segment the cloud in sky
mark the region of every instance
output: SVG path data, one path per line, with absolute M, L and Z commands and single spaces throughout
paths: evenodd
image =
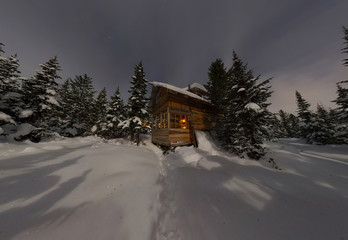
M 266 0 L 221 0 L 217 1 L 199 0 L 133 0 L 125 1 L 103 0 L 98 1 L 38 0 L 4 0 L 1 5 L 0 24 L 0 42 L 5 43 L 6 54 L 18 53 L 23 74 L 27 76 L 33 75 L 39 64 L 57 54 L 63 69 L 62 78 L 86 73 L 92 77 L 95 85 L 98 90 L 105 86 L 111 95 L 118 85 L 126 98 L 134 65 L 142 59 L 148 80 L 165 82 L 181 87 L 193 82 L 205 83 L 208 79 L 207 73 L 210 63 L 217 58 L 222 58 L 228 68 L 231 64 L 234 49 L 256 74 L 261 74 L 262 78 L 273 77 L 272 85 L 274 91 L 271 110 L 277 111 L 281 108 L 287 111 L 296 110 L 294 90 L 298 90 L 315 106 L 318 101 L 328 106 L 334 106 L 329 102 L 335 98 L 336 82 L 347 79 L 347 68 L 342 67 L 341 60 L 344 56 L 339 52 L 343 45 L 341 26 L 348 26 L 348 2 L 344 0 L 290 0 L 286 1 Z

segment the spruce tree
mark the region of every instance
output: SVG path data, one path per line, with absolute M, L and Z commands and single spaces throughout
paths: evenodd
M 111 95 L 111 99 L 107 108 L 106 123 L 106 130 L 104 134 L 104 137 L 109 139 L 114 138 L 118 138 L 123 137 L 124 132 L 123 134 L 122 127 L 118 125 L 125 120 L 125 108 L 123 100 L 122 98 L 121 98 L 119 86 L 112 97 Z
M 92 79 L 86 75 L 81 76 L 77 76 L 70 82 L 71 88 L 71 92 L 69 97 L 71 102 L 71 110 L 68 121 L 70 126 L 69 130 L 75 133 L 75 135 L 80 136 L 84 135 L 84 136 L 92 134 L 92 128 L 95 123 L 94 120 L 95 120 L 93 111 L 94 109 L 94 94 L 95 92 L 92 83 Z
M 64 136 L 71 137 L 76 135 L 77 133 L 76 128 L 75 130 L 72 126 L 72 119 L 73 107 L 75 103 L 73 98 L 72 95 L 72 89 L 71 85 L 72 79 L 68 77 L 60 86 L 59 84 L 58 93 L 58 97 L 60 104 L 60 105 L 57 109 L 56 113 L 58 118 L 59 118 L 59 127 L 57 127 L 57 132 Z
M 335 102 L 338 106 L 335 110 L 336 114 L 337 124 L 336 129 L 336 133 L 335 135 L 337 143 L 347 143 L 348 145 L 348 80 L 337 83 L 337 98 L 332 102 Z
M 22 112 L 23 104 L 21 99 L 22 95 L 20 84 L 21 79 L 19 73 L 20 75 L 19 66 L 19 62 L 16 55 L 7 58 L 0 55 L 0 134 L 8 134 L 5 128 L 6 124 L 11 124 L 16 125 L 19 121 Z M 4 52 L 2 48 L 3 44 L 0 43 L 0 54 Z
M 317 110 L 314 118 L 313 129 L 314 127 L 313 138 L 314 142 L 318 144 L 327 144 L 334 143 L 334 133 L 335 125 L 332 118 L 331 118 L 329 113 L 323 106 L 318 104 L 317 106 Z
M 147 88 L 147 78 L 146 80 L 142 62 L 141 62 L 135 66 L 135 71 L 131 81 L 131 85 L 130 96 L 128 100 L 128 112 L 127 117 L 128 119 L 121 124 L 125 128 L 123 129 L 128 129 L 130 136 L 132 141 L 135 141 L 139 146 L 140 140 L 140 133 L 147 133 L 149 130 L 148 123 L 149 119 L 148 104 L 148 99 L 146 98 Z
M 99 93 L 95 101 L 94 106 L 94 120 L 95 126 L 92 132 L 98 134 L 96 135 L 102 136 L 104 135 L 107 129 L 106 127 L 107 123 L 106 116 L 107 118 L 107 112 L 108 102 L 106 96 L 106 91 L 105 86 Z
M 58 84 L 57 81 L 60 77 L 57 72 L 61 70 L 57 57 L 54 57 L 44 64 L 40 65 L 42 69 L 41 71 L 37 71 L 35 76 L 27 80 L 23 84 L 24 100 L 26 105 L 25 107 L 27 112 L 32 111 L 32 113 L 29 118 L 29 122 L 36 127 L 38 127 L 46 130 L 50 128 L 56 121 L 54 111 L 55 113 L 55 108 L 59 106 L 59 103 L 57 99 Z
M 1 59 L 0 64 L 0 110 L 9 115 L 13 117 L 13 119 L 17 121 L 17 119 L 22 109 L 23 105 L 21 99 L 22 93 L 20 85 L 21 78 L 20 77 L 20 71 L 18 70 L 19 66 L 19 62 L 16 55 L 6 58 Z
M 4 52 L 3 48 L 4 44 L 0 42 L 0 57 L 2 52 L 3 54 Z
M 266 102 L 271 95 L 270 88 L 268 85 L 270 79 L 257 83 L 260 77 L 261 76 L 254 77 L 252 70 L 247 70 L 247 64 L 244 64 L 234 51 L 233 54 L 233 65 L 229 71 L 230 85 L 228 88 L 226 100 L 227 100 L 227 106 L 224 112 L 224 130 L 220 137 L 223 147 L 243 157 L 245 154 L 252 159 L 260 159 L 265 153 L 262 142 L 268 136 L 267 129 L 271 116 L 267 109 L 270 104 Z
M 297 136 L 296 134 L 298 131 L 298 121 L 295 115 L 287 113 L 282 110 L 279 111 L 280 123 L 281 125 L 284 133 L 283 137 L 289 138 L 293 138 Z
M 207 90 L 207 96 L 210 101 L 215 108 L 221 112 L 225 107 L 226 105 L 226 86 L 228 86 L 228 77 L 224 64 L 221 59 L 217 59 L 213 62 L 212 62 L 209 68 L 208 76 L 209 78 L 208 82 L 205 86 Z
M 345 27 L 343 27 L 344 38 L 343 36 L 345 46 L 342 50 L 342 53 L 347 54 L 348 54 L 348 29 Z M 348 58 L 345 58 L 343 61 L 343 65 L 346 66 L 348 66 Z
M 304 139 L 308 143 L 312 143 L 314 140 L 314 135 L 313 135 L 315 131 L 313 123 L 314 123 L 314 113 L 312 113 L 309 109 L 310 105 L 302 96 L 297 90 L 295 94 L 296 95 L 297 109 L 299 121 L 299 136 Z

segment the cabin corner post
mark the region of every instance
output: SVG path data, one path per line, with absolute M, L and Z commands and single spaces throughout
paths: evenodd
M 170 116 L 169 105 L 168 103 L 167 110 L 167 128 L 170 129 Z

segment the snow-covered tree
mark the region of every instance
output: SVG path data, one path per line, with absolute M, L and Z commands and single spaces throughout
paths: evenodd
M 23 82 L 23 90 L 25 103 L 25 107 L 26 115 L 30 115 L 29 118 L 29 122 L 36 127 L 44 129 L 49 129 L 56 121 L 54 111 L 59 105 L 57 98 L 58 85 L 57 81 L 60 77 L 57 72 L 61 70 L 57 57 L 53 57 L 48 61 L 44 64 L 40 65 L 42 69 L 41 71 L 37 71 L 35 76 Z
M 326 110 L 323 106 L 318 104 L 316 113 L 314 117 L 314 122 L 312 123 L 313 127 L 313 142 L 320 144 L 326 144 L 335 143 L 334 137 L 335 131 L 335 124 L 332 117 L 330 115 L 329 111 Z
M 15 125 L 18 123 L 19 117 L 22 112 L 23 104 L 22 99 L 22 92 L 20 86 L 21 82 L 19 67 L 19 62 L 16 55 L 7 58 L 0 55 L 0 134 L 8 134 L 4 129 L 4 125 L 11 124 Z M 2 48 L 3 44 L 0 43 L 0 54 L 4 52 Z
M 121 98 L 119 86 L 113 96 L 112 94 L 111 99 L 107 108 L 106 121 L 106 129 L 103 135 L 106 138 L 110 138 L 108 139 L 123 137 L 124 132 L 123 134 L 122 127 L 118 125 L 125 120 L 125 108 L 123 100 L 124 99 Z
M 20 80 L 19 62 L 16 55 L 6 58 L 0 57 L 0 108 L 8 114 L 14 116 L 18 113 L 19 109 L 18 108 L 20 104 L 21 93 Z
M 287 137 L 292 138 L 297 136 L 298 128 L 298 120 L 295 115 L 287 113 L 282 110 L 280 110 L 279 113 L 280 123 L 284 133 L 283 137 Z
M 344 38 L 343 36 L 345 46 L 342 50 L 342 53 L 347 54 L 348 54 L 348 29 L 345 27 L 343 27 Z M 343 61 L 343 65 L 348 66 L 348 58 L 345 58 Z
M 299 131 L 298 135 L 302 138 L 306 140 L 307 143 L 313 143 L 314 139 L 315 126 L 313 125 L 314 121 L 315 114 L 309 110 L 310 105 L 307 100 L 304 99 L 301 94 L 300 94 L 297 90 L 295 94 L 296 96 L 297 110 L 298 114 L 299 124 Z
M 94 94 L 95 92 L 92 83 L 92 79 L 86 75 L 81 76 L 77 76 L 72 80 L 70 82 L 71 91 L 68 97 L 70 104 L 69 110 L 70 112 L 67 120 L 69 124 L 68 125 L 67 132 L 75 136 L 88 135 L 92 133 L 92 128 L 95 123 L 94 115 L 93 110 L 94 104 Z
M 92 132 L 98 134 L 99 136 L 103 136 L 105 134 L 107 122 L 106 115 L 107 117 L 107 112 L 108 102 L 106 96 L 106 91 L 105 86 L 99 93 L 94 103 L 94 111 L 93 109 L 94 117 L 94 122 L 95 124 L 92 129 Z
M 230 82 L 230 86 L 228 87 L 226 100 L 228 104 L 224 112 L 224 130 L 220 137 L 224 148 L 242 156 L 246 155 L 253 159 L 260 159 L 264 154 L 264 148 L 261 146 L 263 139 L 267 137 L 267 125 L 269 124 L 270 114 L 267 109 L 270 104 L 266 102 L 271 95 L 269 83 L 270 79 L 257 83 L 260 77 L 261 76 L 254 77 L 252 70 L 247 70 L 247 64 L 244 64 L 234 51 L 233 54 L 233 64 L 229 72 Z
M 348 80 L 337 83 L 337 98 L 332 102 L 334 102 L 339 106 L 335 109 L 336 115 L 337 124 L 336 129 L 336 133 L 335 135 L 337 143 L 347 143 L 348 145 Z
M 148 99 L 146 98 L 147 90 L 147 78 L 146 80 L 142 62 L 141 62 L 135 66 L 135 71 L 131 81 L 131 85 L 130 96 L 128 100 L 128 107 L 127 120 L 123 121 L 120 125 L 126 130 L 128 130 L 132 141 L 136 141 L 138 146 L 140 142 L 140 134 L 148 132 L 149 128 L 148 123 L 149 119 L 148 104 Z
M 72 97 L 72 90 L 71 83 L 72 79 L 68 77 L 63 83 L 59 85 L 58 92 L 58 99 L 60 103 L 60 105 L 57 109 L 56 114 L 59 120 L 58 126 L 56 130 L 58 133 L 64 136 L 68 136 L 68 137 L 76 135 L 76 130 L 72 130 L 72 118 L 71 116 L 73 108 L 74 101 Z

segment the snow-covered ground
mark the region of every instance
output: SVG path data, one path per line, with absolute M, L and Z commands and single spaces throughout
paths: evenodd
M 84 138 L 68 139 L 36 144 L 27 142 L 20 144 L 8 144 L 4 143 L 0 145 L 0 239 L 40 239 L 44 240 L 65 239 L 154 239 L 156 234 L 157 202 L 158 191 L 159 160 L 156 154 L 148 148 L 139 148 L 127 145 L 118 145 L 114 142 L 107 144 L 98 138 Z
M 348 146 L 331 145 L 327 146 L 308 145 L 296 139 L 282 139 L 277 143 L 266 143 L 270 150 L 268 157 L 273 158 L 282 170 L 273 169 L 266 160 L 258 162 L 239 158 L 220 151 L 206 133 L 198 132 L 199 148 L 187 147 L 177 148 L 175 152 L 164 155 L 155 147 L 147 141 L 146 146 L 138 147 L 117 141 L 105 142 L 96 137 L 68 139 L 61 139 L 36 144 L 28 142 L 20 143 L 0 143 L 0 239 L 83 239 L 180 240 L 231 239 L 235 240 L 260 239 L 348 239 Z

